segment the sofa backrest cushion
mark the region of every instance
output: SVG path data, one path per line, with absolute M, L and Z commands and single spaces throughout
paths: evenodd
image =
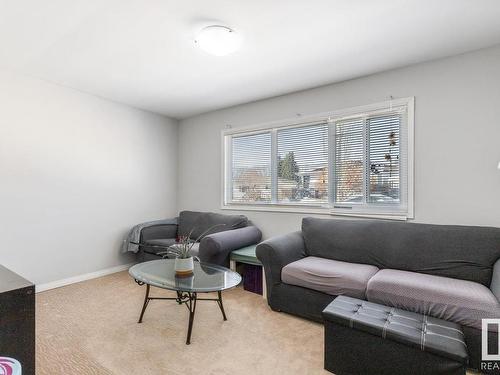
M 478 282 L 489 287 L 491 282 L 493 265 L 500 257 L 500 229 L 491 227 L 457 226 L 423 224 L 387 221 L 303 218 L 302 229 L 307 255 L 357 263 L 372 264 L 381 269 L 387 268 L 418 272 L 440 276 L 450 277 Z
M 197 239 L 200 235 L 211 227 L 218 224 L 224 224 L 223 226 L 219 226 L 214 228 L 205 234 L 210 234 L 244 227 L 248 225 L 248 218 L 243 215 L 228 215 L 209 212 L 183 211 L 179 213 L 179 225 L 178 232 L 179 236 L 187 236 L 192 229 L 191 239 Z

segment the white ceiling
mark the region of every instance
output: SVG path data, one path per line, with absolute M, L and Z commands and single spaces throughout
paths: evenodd
M 117 101 L 177 118 L 183 118 L 211 110 L 339 81 L 418 62 L 455 54 L 500 43 L 500 0 L 202 0 L 0 0 L 0 66 Z M 245 39 L 241 50 L 230 56 L 218 57 L 208 55 L 196 48 L 192 40 L 198 29 L 211 24 L 224 24 L 241 33 Z

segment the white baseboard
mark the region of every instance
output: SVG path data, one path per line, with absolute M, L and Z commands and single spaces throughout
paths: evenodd
M 104 276 L 118 272 L 124 271 L 131 267 L 134 263 L 127 264 L 121 265 L 85 274 L 75 276 L 42 284 L 34 286 L 37 293 L 49 290 L 84 281 Z

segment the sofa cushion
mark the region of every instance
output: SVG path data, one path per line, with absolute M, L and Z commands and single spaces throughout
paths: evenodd
M 190 238 L 192 239 L 196 239 L 207 230 L 214 225 L 225 224 L 209 230 L 211 231 L 205 234 L 211 234 L 228 230 L 240 228 L 244 227 L 248 225 L 248 220 L 246 216 L 242 215 L 228 215 L 209 212 L 181 211 L 179 217 L 179 225 L 178 230 L 179 236 L 187 236 L 192 231 Z
M 389 268 L 424 273 L 473 281 L 489 286 L 491 281 L 493 265 L 500 257 L 500 228 L 468 226 L 437 225 L 387 221 L 304 218 L 302 222 L 302 229 L 307 255 L 333 259 L 342 261 L 374 265 L 381 269 Z
M 500 318 L 500 304 L 493 294 L 487 287 L 475 282 L 405 271 L 386 269 L 380 271 L 369 280 L 366 293 L 368 301 L 411 311 L 447 320 L 466 326 L 481 329 L 481 318 Z
M 368 280 L 378 271 L 377 267 L 369 265 L 350 263 L 315 257 L 306 257 L 297 261 L 288 264 L 282 270 L 281 278 L 284 283 L 303 287 L 333 295 L 345 295 L 358 298 L 365 298 L 365 293 Z
M 176 243 L 176 239 L 174 238 L 168 238 L 166 239 L 153 239 L 145 241 L 146 246 L 143 247 L 144 251 L 151 254 L 157 254 L 158 252 L 162 252 L 166 251 L 168 247 Z M 151 246 L 147 246 L 148 245 L 153 245 Z

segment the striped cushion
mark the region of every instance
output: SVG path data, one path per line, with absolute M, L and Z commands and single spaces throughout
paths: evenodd
M 454 322 L 466 326 L 481 329 L 481 318 L 500 318 L 500 303 L 488 288 L 478 283 L 463 280 L 399 270 L 385 269 L 380 271 L 369 280 L 366 293 L 368 301 L 419 313 Z
M 315 257 L 306 257 L 288 264 L 282 270 L 282 281 L 287 284 L 299 286 L 319 291 L 333 295 L 345 295 L 364 299 L 368 280 L 378 271 L 377 267 L 370 265 L 350 263 Z

